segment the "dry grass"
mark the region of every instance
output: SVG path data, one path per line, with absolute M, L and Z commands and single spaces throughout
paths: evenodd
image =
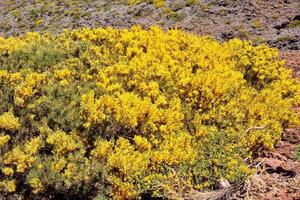
M 164 195 L 167 199 L 182 200 L 213 200 L 226 199 L 230 198 L 231 194 L 235 191 L 240 188 L 242 184 L 238 184 L 230 185 L 228 181 L 225 179 L 220 179 L 218 182 L 218 189 L 210 191 L 204 192 L 206 191 L 200 191 L 196 190 L 188 185 L 185 180 L 184 180 L 178 176 L 177 172 L 173 169 L 173 177 L 169 179 L 168 183 L 162 184 L 158 184 L 158 188 L 159 188 L 164 191 Z M 165 188 L 164 185 L 167 185 L 172 187 Z

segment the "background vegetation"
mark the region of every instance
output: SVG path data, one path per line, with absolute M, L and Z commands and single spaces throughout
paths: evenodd
M 65 29 L 73 29 L 83 27 L 102 27 L 129 28 L 134 25 L 140 25 L 144 28 L 148 28 L 153 25 L 158 25 L 166 30 L 170 28 L 178 27 L 191 32 L 204 35 L 208 34 L 212 35 L 220 41 L 224 41 L 237 37 L 241 39 L 250 39 L 255 44 L 267 43 L 271 46 L 283 49 L 300 49 L 299 34 L 300 27 L 299 22 L 300 18 L 299 11 L 300 6 L 299 2 L 295 1 L 269 0 L 271 1 L 251 0 L 139 0 L 88 0 L 84 1 L 76 0 L 54 0 L 50 1 L 38 0 L 4 0 L 0 2 L 0 35 L 11 36 L 22 35 L 29 31 L 60 33 Z

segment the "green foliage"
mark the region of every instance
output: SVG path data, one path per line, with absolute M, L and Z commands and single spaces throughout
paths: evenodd
M 299 26 L 300 26 L 300 20 L 296 19 L 296 20 L 291 21 L 288 26 L 290 27 L 288 28 L 295 28 Z
M 300 160 L 300 145 L 298 145 L 296 149 L 295 156 L 296 159 L 299 160 Z
M 255 28 L 261 28 L 262 26 L 260 19 L 256 18 L 252 20 L 252 27 Z
M 187 3 L 188 6 L 192 6 L 197 4 L 198 2 L 198 0 L 188 0 Z

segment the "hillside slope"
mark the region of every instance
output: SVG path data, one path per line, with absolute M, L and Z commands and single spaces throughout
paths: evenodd
M 232 1 L 224 0 L 166 0 L 165 3 L 159 4 L 156 2 L 164 2 L 148 0 L 90 0 L 86 1 L 74 0 L 60 1 L 62 0 L 45 1 L 31 0 L 25 1 L 9 0 L 5 0 L 0 2 L 0 33 L 5 36 L 16 35 L 24 33 L 28 31 L 39 31 L 61 32 L 64 28 L 71 29 L 82 27 L 104 27 L 111 26 L 115 28 L 131 27 L 132 25 L 137 24 L 147 27 L 151 25 L 157 25 L 167 28 L 176 27 L 196 33 L 205 34 L 211 34 L 220 40 L 224 40 L 236 37 L 244 39 L 251 39 L 255 43 L 262 43 L 266 42 L 271 45 L 283 49 L 300 49 L 300 4 L 298 0 L 272 0 L 268 1 L 254 0 L 236 0 Z

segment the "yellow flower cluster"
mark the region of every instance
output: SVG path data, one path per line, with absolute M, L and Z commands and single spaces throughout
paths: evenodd
M 0 129 L 3 129 L 9 131 L 16 131 L 20 129 L 20 125 L 21 126 L 18 118 L 14 116 L 15 115 L 11 112 L 6 112 L 1 115 L 0 116 Z
M 31 167 L 35 159 L 34 155 L 41 149 L 43 145 L 43 140 L 39 137 L 37 137 L 32 139 L 25 143 L 23 147 L 17 146 L 15 148 L 3 155 L 3 163 L 6 165 L 12 165 L 16 167 L 16 172 L 24 172 Z
M 154 5 L 157 7 L 161 7 L 165 5 L 165 0 L 153 0 Z
M 62 131 L 58 131 L 48 136 L 46 142 L 54 146 L 54 150 L 55 154 L 64 154 L 75 150 L 78 146 L 76 143 L 76 142 L 71 135 L 69 135 Z
M 1 83 L 5 83 L 9 82 L 11 84 L 15 84 L 21 81 L 22 80 L 22 76 L 20 72 L 14 73 L 10 73 L 6 70 L 0 70 L 0 81 Z
M 195 161 L 197 154 L 194 148 L 191 143 L 192 142 L 192 138 L 189 134 L 185 133 L 179 133 L 178 135 L 174 136 L 175 135 L 167 136 L 165 139 L 158 150 L 153 153 L 152 159 L 156 166 L 160 166 L 161 162 L 171 166 L 187 162 L 193 164 Z
M 3 186 L 4 187 L 4 191 L 6 191 L 10 193 L 15 192 L 16 190 L 16 184 L 14 180 L 4 180 L 6 181 L 1 181 L 0 184 L 0 186 Z
M 29 33 L 21 37 L 7 38 L 0 38 L 0 63 L 4 64 L 0 72 L 0 161 L 0 168 L 3 175 L 0 180 L 4 192 L 11 192 L 17 189 L 16 185 L 29 185 L 33 194 L 42 195 L 44 190 L 51 188 L 61 191 L 80 194 L 83 187 L 86 192 L 103 186 L 99 192 L 107 198 L 120 199 L 138 199 L 143 194 L 148 192 L 153 196 L 164 196 L 163 191 L 171 190 L 176 180 L 170 181 L 176 170 L 176 175 L 193 189 L 205 189 L 214 187 L 218 178 L 225 178 L 231 182 L 239 181 L 252 172 L 245 161 L 250 157 L 254 150 L 261 147 L 271 149 L 280 140 L 282 131 L 286 126 L 299 124 L 299 115 L 290 108 L 300 104 L 300 84 L 284 66 L 284 62 L 279 60 L 277 51 L 264 45 L 252 46 L 249 42 L 236 39 L 221 43 L 208 36 L 198 36 L 174 29 L 165 31 L 155 26 L 146 31 L 137 25 L 129 29 L 118 30 L 112 28 L 86 29 L 66 31 L 58 35 Z M 152 1 L 159 6 L 162 1 Z M 19 181 L 20 174 L 25 178 Z
M 143 151 L 150 150 L 151 148 L 151 143 L 145 138 L 138 135 L 137 135 L 135 136 L 134 137 L 134 141 L 138 149 L 143 152 Z
M 35 95 L 37 91 L 35 88 L 39 85 L 44 84 L 45 82 L 46 77 L 45 74 L 39 74 L 34 72 L 26 75 L 23 82 L 16 87 L 15 92 L 15 101 L 16 105 L 21 106 L 24 102 L 27 99 Z
M 2 169 L 2 173 L 8 176 L 12 176 L 14 172 L 14 170 L 13 169 L 9 167 L 6 167 Z
M 142 153 L 135 150 L 133 144 L 132 146 L 127 139 L 121 138 L 117 141 L 117 143 L 113 153 L 108 157 L 107 165 L 111 171 L 116 170 L 118 171 L 118 175 L 113 174 L 108 177 L 109 180 L 113 186 L 114 199 L 121 199 L 128 198 L 130 199 L 137 198 L 139 194 L 136 190 L 136 186 L 133 182 L 138 178 L 142 178 L 149 168 L 150 162 L 150 156 L 149 152 Z
M 113 149 L 113 143 L 109 141 L 103 140 L 97 140 L 95 144 L 95 148 L 92 150 L 91 155 L 98 159 L 105 159 L 106 157 L 106 160 L 108 156 L 112 153 Z
M 10 136 L 8 135 L 6 135 L 2 133 L 0 135 L 0 147 L 2 147 L 10 140 Z
M 41 182 L 38 178 L 35 178 L 31 179 L 29 183 L 33 190 L 33 193 L 36 194 L 43 190 L 43 187 Z

